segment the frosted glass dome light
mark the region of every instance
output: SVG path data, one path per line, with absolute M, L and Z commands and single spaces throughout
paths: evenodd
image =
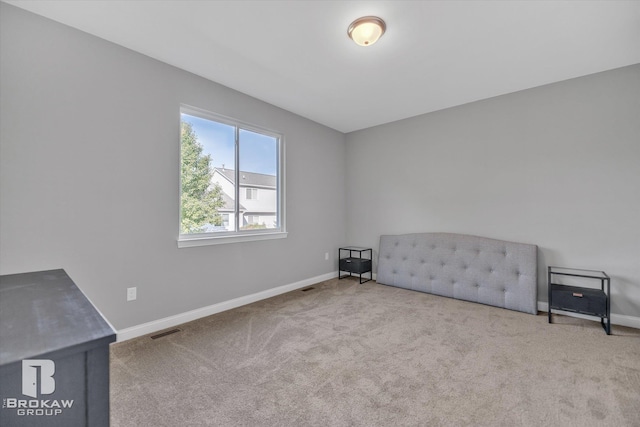
M 386 23 L 381 19 L 374 16 L 368 16 L 359 18 L 351 23 L 348 29 L 348 35 L 355 43 L 361 46 L 369 46 L 375 43 L 384 33 L 386 29 Z

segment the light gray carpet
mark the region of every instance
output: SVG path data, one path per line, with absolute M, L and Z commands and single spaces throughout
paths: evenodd
M 436 426 L 443 425 L 506 426 L 554 425 L 569 426 L 640 426 L 640 330 L 613 326 L 613 336 L 607 336 L 598 322 L 555 315 L 556 324 L 548 325 L 545 313 L 537 316 L 369 283 L 335 279 L 317 285 L 309 292 L 296 291 L 179 326 L 182 332 L 155 340 L 145 336 L 111 346 L 111 426 Z

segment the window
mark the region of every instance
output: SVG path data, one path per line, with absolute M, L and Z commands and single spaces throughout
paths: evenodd
M 258 198 L 258 189 L 256 188 L 246 188 L 246 199 L 249 200 L 257 200 Z
M 246 220 L 246 224 L 248 225 L 252 225 L 259 224 L 260 218 L 258 215 L 247 215 L 245 216 Z
M 284 224 L 283 163 L 283 136 L 277 133 L 195 108 L 183 106 L 181 110 L 180 137 L 181 156 L 180 215 L 178 246 L 182 247 L 286 237 Z

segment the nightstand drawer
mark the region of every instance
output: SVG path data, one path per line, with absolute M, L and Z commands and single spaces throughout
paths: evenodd
M 552 284 L 551 287 L 551 308 L 568 311 L 573 311 L 586 314 L 591 314 L 597 316 L 607 316 L 607 295 L 601 289 L 590 289 L 586 288 Z
M 359 274 L 371 271 L 372 262 L 370 259 L 356 258 L 351 257 L 347 258 L 340 259 L 339 264 L 339 268 L 341 271 L 345 271 Z

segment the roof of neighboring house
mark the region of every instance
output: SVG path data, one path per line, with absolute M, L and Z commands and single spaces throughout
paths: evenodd
M 221 192 L 224 205 L 219 210 L 219 211 L 228 212 L 226 211 L 234 212 L 235 210 L 235 204 L 233 198 L 223 191 Z M 246 208 L 241 204 L 240 203 L 239 208 L 240 212 L 242 212 L 246 211 Z
M 276 177 L 277 176 L 250 172 L 240 171 L 241 181 L 239 186 L 259 187 L 276 189 Z M 232 183 L 235 184 L 234 180 L 235 178 L 235 170 L 217 167 L 213 170 L 218 172 Z

